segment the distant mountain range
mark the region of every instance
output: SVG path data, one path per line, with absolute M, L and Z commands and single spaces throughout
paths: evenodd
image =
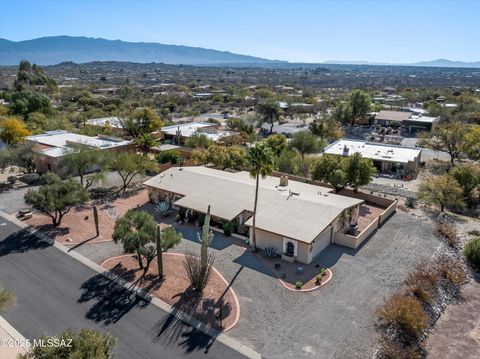
M 16 42 L 0 38 L 0 65 L 15 65 L 24 59 L 42 65 L 52 65 L 68 61 L 79 63 L 84 63 L 96 61 L 119 61 L 139 63 L 148 63 L 152 62 L 170 64 L 199 65 L 244 65 L 248 66 L 255 65 L 267 66 L 271 65 L 280 66 L 284 65 L 288 66 L 295 65 L 284 61 L 272 60 L 252 56 L 236 54 L 230 52 L 196 47 L 139 42 L 129 42 L 118 40 L 109 40 L 98 38 L 63 36 L 52 36 Z M 437 60 L 412 63 L 387 63 L 360 61 L 336 61 L 332 60 L 317 64 L 379 65 L 400 66 L 449 67 L 474 68 L 480 68 L 480 61 L 473 62 L 453 61 L 445 59 L 437 59 Z M 307 64 L 311 66 L 315 64 Z
M 393 66 L 401 66 L 434 67 L 447 67 L 470 68 L 480 68 L 480 61 L 472 62 L 454 61 L 446 59 L 436 59 L 438 60 L 424 61 L 412 63 L 387 63 L 379 62 L 357 61 L 350 61 L 330 60 L 323 63 L 327 64 L 364 65 L 370 65 Z
M 85 63 L 95 61 L 120 61 L 140 63 L 148 63 L 152 62 L 170 64 L 199 65 L 244 64 L 248 65 L 255 64 L 278 63 L 280 62 L 256 57 L 236 54 L 229 52 L 195 47 L 159 44 L 160 43 L 128 42 L 117 40 L 109 40 L 97 38 L 62 36 L 55 36 L 15 42 L 0 38 L 0 65 L 17 65 L 23 58 L 40 65 L 52 65 L 67 61 L 78 63 Z

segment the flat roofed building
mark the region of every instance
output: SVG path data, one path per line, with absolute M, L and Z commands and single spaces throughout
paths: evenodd
M 358 213 L 359 207 L 364 201 L 360 199 L 334 194 L 332 189 L 290 180 L 269 176 L 260 180 L 256 226 L 257 247 L 262 248 L 273 245 L 279 253 L 287 254 L 299 262 L 309 263 L 325 248 L 333 242 L 336 225 L 343 215 L 353 216 Z M 237 233 L 252 235 L 252 219 L 255 191 L 255 180 L 250 177 L 249 173 L 244 171 L 233 173 L 202 167 L 173 167 L 145 182 L 151 202 L 167 201 L 173 205 L 194 212 L 205 213 L 210 204 L 213 220 L 233 222 Z
M 431 117 L 425 116 L 419 112 L 415 113 L 409 110 L 407 111 L 402 111 L 382 110 L 376 114 L 374 120 L 374 124 L 384 126 L 401 126 L 406 129 L 410 132 L 421 131 L 429 131 L 433 130 L 436 125 L 439 121 L 441 117 Z
M 111 128 L 112 133 L 119 136 L 122 136 L 126 134 L 126 132 L 123 127 L 122 121 L 123 120 L 115 116 L 110 116 L 112 117 L 95 118 L 86 120 L 86 125 L 94 127 L 102 128 L 102 129 L 107 127 Z
M 328 154 L 342 156 L 350 156 L 356 153 L 360 153 L 363 158 L 371 159 L 379 172 L 389 174 L 395 174 L 399 176 L 416 176 L 420 168 L 421 149 L 414 147 L 408 147 L 375 143 L 358 140 L 348 139 L 340 139 L 325 148 L 323 153 Z
M 75 146 L 82 145 L 95 149 L 101 150 L 120 151 L 134 148 L 133 142 L 121 139 L 116 137 L 104 135 L 99 135 L 95 137 L 82 135 L 61 130 L 57 131 L 49 131 L 43 134 L 35 135 L 27 137 L 28 141 L 36 143 L 34 148 L 38 155 L 35 161 L 36 171 L 40 173 L 51 171 L 55 172 L 61 175 L 58 165 L 61 159 L 74 151 Z
M 161 131 L 163 138 L 167 138 L 175 139 L 179 133 L 181 137 L 181 142 L 195 134 L 199 132 L 204 134 L 210 139 L 217 142 L 223 138 L 231 136 L 235 134 L 234 132 L 226 130 L 221 130 L 218 124 L 214 123 L 206 122 L 187 122 L 189 123 L 184 123 L 167 126 L 161 128 Z

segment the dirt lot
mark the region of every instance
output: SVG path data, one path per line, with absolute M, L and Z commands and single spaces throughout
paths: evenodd
M 480 275 L 477 274 L 476 278 L 472 279 L 470 283 L 463 288 L 461 298 L 459 302 L 448 306 L 446 310 L 437 322 L 433 333 L 429 335 L 425 343 L 425 347 L 428 353 L 428 358 L 471 359 L 475 359 L 480 358 Z

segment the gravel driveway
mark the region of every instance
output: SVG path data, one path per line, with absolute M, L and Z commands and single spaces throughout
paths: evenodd
M 430 257 L 439 244 L 427 219 L 417 218 L 399 211 L 371 238 L 361 248 L 354 250 L 335 245 L 331 246 L 321 254 L 322 262 L 333 270 L 333 279 L 328 285 L 310 293 L 296 293 L 285 290 L 264 266 L 243 247 L 234 244 L 235 239 L 227 238 L 216 232 L 211 250 L 216 253 L 215 265 L 232 285 L 240 300 L 241 316 L 239 323 L 227 334 L 260 352 L 266 358 L 370 358 L 375 350 L 377 335 L 374 325 L 376 308 L 382 303 L 384 298 L 397 289 L 409 271 L 420 258 Z M 118 254 L 121 250 L 118 245 L 106 243 L 80 247 L 76 250 L 99 262 L 111 255 Z M 197 247 L 196 236 L 197 229 L 189 226 L 178 226 L 186 238 L 175 250 L 180 251 Z

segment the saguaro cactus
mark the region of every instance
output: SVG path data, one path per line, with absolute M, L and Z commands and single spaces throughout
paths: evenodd
M 93 208 L 94 224 L 95 222 L 96 235 L 98 238 L 99 234 L 99 222 L 98 211 L 96 206 L 94 206 Z
M 206 214 L 201 237 L 197 232 L 197 234 L 199 242 L 202 244 L 201 251 L 201 267 L 203 268 L 207 265 L 208 253 L 208 248 L 211 243 L 213 239 L 213 234 L 209 227 L 211 215 L 210 217 L 210 206 L 209 204 Z
M 162 278 L 164 274 L 163 273 L 163 259 L 162 254 L 161 235 L 161 228 L 160 224 L 157 224 L 156 231 L 156 242 L 157 256 L 158 276 L 160 278 Z

